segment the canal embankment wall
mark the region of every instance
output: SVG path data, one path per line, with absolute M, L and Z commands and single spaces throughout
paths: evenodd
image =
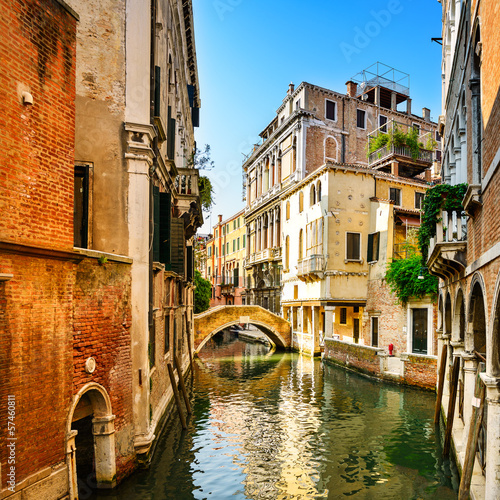
M 398 356 L 390 356 L 384 349 L 331 339 L 325 339 L 323 358 L 324 360 L 360 373 L 377 378 L 406 385 L 418 387 L 429 390 L 435 390 L 437 375 L 437 360 L 435 356 L 419 355 L 404 353 Z

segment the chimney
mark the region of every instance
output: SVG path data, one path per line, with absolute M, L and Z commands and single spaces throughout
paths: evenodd
M 430 109 L 424 107 L 423 109 L 422 107 L 422 116 L 425 121 L 430 122 Z
M 290 95 L 293 93 L 295 88 L 293 83 L 292 82 L 289 84 L 289 88 L 287 94 Z
M 348 81 L 347 83 L 346 81 L 347 91 L 347 96 L 352 97 L 356 97 L 357 91 L 357 83 L 356 83 L 352 81 Z
M 218 219 L 219 225 L 222 221 L 222 217 L 223 217 L 220 213 L 218 216 Z

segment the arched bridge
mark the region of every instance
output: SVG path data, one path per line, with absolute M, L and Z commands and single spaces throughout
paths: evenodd
M 278 348 L 289 349 L 291 345 L 291 330 L 290 323 L 281 317 L 270 312 L 260 306 L 252 305 L 245 305 L 239 306 L 229 305 L 227 306 L 220 306 L 212 308 L 200 314 L 194 316 L 194 346 L 195 352 L 199 352 L 206 342 L 217 333 L 226 328 L 239 324 L 252 324 L 259 328 Z

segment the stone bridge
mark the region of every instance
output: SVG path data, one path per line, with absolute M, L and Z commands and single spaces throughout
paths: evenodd
M 277 348 L 286 349 L 290 349 L 291 343 L 291 330 L 290 323 L 279 316 L 274 314 L 260 306 L 252 305 L 243 305 L 239 306 L 231 305 L 211 308 L 204 312 L 194 316 L 194 346 L 195 352 L 199 352 L 208 340 L 220 331 L 231 326 L 239 324 L 251 324 L 259 328 Z

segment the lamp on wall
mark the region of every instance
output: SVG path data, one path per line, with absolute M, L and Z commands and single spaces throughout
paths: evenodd
M 423 280 L 424 278 L 424 272 L 425 274 L 428 270 L 426 266 L 421 266 L 420 269 L 418 277 L 419 280 Z

